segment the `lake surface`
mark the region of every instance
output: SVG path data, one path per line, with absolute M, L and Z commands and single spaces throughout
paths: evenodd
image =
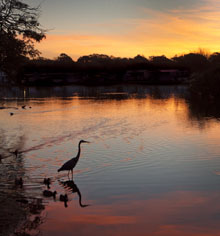
M 113 236 L 180 235 L 220 235 L 220 127 L 218 107 L 194 102 L 189 97 L 187 87 L 164 86 L 132 86 L 94 87 L 71 87 L 11 89 L 0 88 L 0 152 L 2 159 L 0 166 L 0 232 L 4 235 L 15 232 L 35 235 L 40 232 L 42 236 L 97 235 Z M 91 144 L 82 144 L 81 157 L 73 172 L 73 181 L 67 176 L 67 172 L 57 172 L 58 168 L 66 161 L 75 156 L 78 150 L 78 143 L 82 138 Z M 51 178 L 50 190 L 58 192 L 56 198 L 43 196 L 43 191 L 49 188 L 43 182 L 44 178 Z M 61 194 L 68 194 L 68 200 L 66 204 L 58 199 Z M 15 178 L 23 178 L 23 187 L 16 186 Z M 16 150 L 23 152 L 16 157 L 12 152 Z M 20 108 L 25 105 L 25 109 Z

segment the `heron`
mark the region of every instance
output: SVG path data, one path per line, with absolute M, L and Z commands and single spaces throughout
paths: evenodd
M 78 145 L 78 152 L 77 156 L 71 159 L 62 165 L 62 167 L 58 169 L 58 172 L 67 170 L 68 172 L 68 178 L 69 176 L 69 171 L 71 171 L 72 175 L 73 178 L 73 169 L 76 165 L 79 159 L 81 151 L 81 146 L 80 148 L 81 143 L 90 143 L 90 142 L 82 140 L 81 139 Z

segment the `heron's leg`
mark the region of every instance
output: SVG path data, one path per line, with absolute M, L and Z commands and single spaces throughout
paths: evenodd
M 72 181 L 73 179 L 73 169 L 71 169 L 72 177 Z
M 69 177 L 69 171 L 71 170 L 68 170 L 68 179 Z

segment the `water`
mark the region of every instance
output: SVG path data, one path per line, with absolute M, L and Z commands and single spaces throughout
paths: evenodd
M 77 87 L 13 89 L 2 89 L 0 106 L 8 109 L 0 109 L 0 152 L 2 159 L 0 166 L 0 201 L 6 214 L 0 213 L 1 224 L 0 229 L 11 232 L 28 232 L 31 236 L 40 233 L 44 236 L 73 235 L 139 235 L 219 235 L 220 200 L 220 129 L 218 109 L 191 100 L 186 87 L 147 87 L 130 85 L 132 86 L 98 87 Z M 73 183 L 65 171 L 57 173 L 57 169 L 66 161 L 77 154 L 80 139 L 89 140 L 91 144 L 82 144 L 82 150 L 79 162 L 74 170 Z M 48 188 L 43 183 L 43 178 L 51 178 L 50 190 L 58 193 L 56 199 L 44 197 L 42 193 Z M 58 200 L 61 193 L 69 195 L 67 205 Z M 22 176 L 24 183 L 23 187 L 15 186 L 14 179 Z M 17 149 L 23 152 L 17 158 L 11 152 Z M 26 105 L 25 110 L 20 107 Z M 25 200 L 29 203 L 21 202 Z

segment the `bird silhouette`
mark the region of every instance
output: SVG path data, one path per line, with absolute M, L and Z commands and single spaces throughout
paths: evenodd
M 49 178 L 44 178 L 44 179 L 43 183 L 48 187 L 46 188 L 50 189 L 51 179 Z
M 58 169 L 58 172 L 62 171 L 66 171 L 67 169 L 68 173 L 68 178 L 69 176 L 69 171 L 71 171 L 72 175 L 72 179 L 73 177 L 73 169 L 76 165 L 79 159 L 81 151 L 80 145 L 82 144 L 80 143 L 89 143 L 88 141 L 80 140 L 79 144 L 78 145 L 78 152 L 77 156 L 71 159 L 62 165 L 62 167 Z
M 44 190 L 43 193 L 44 196 L 47 197 L 53 197 L 55 200 L 57 192 L 55 191 L 53 192 L 48 190 Z
M 64 194 L 60 194 L 60 201 L 64 201 L 62 202 L 68 201 L 68 197 L 67 194 L 63 195 Z

